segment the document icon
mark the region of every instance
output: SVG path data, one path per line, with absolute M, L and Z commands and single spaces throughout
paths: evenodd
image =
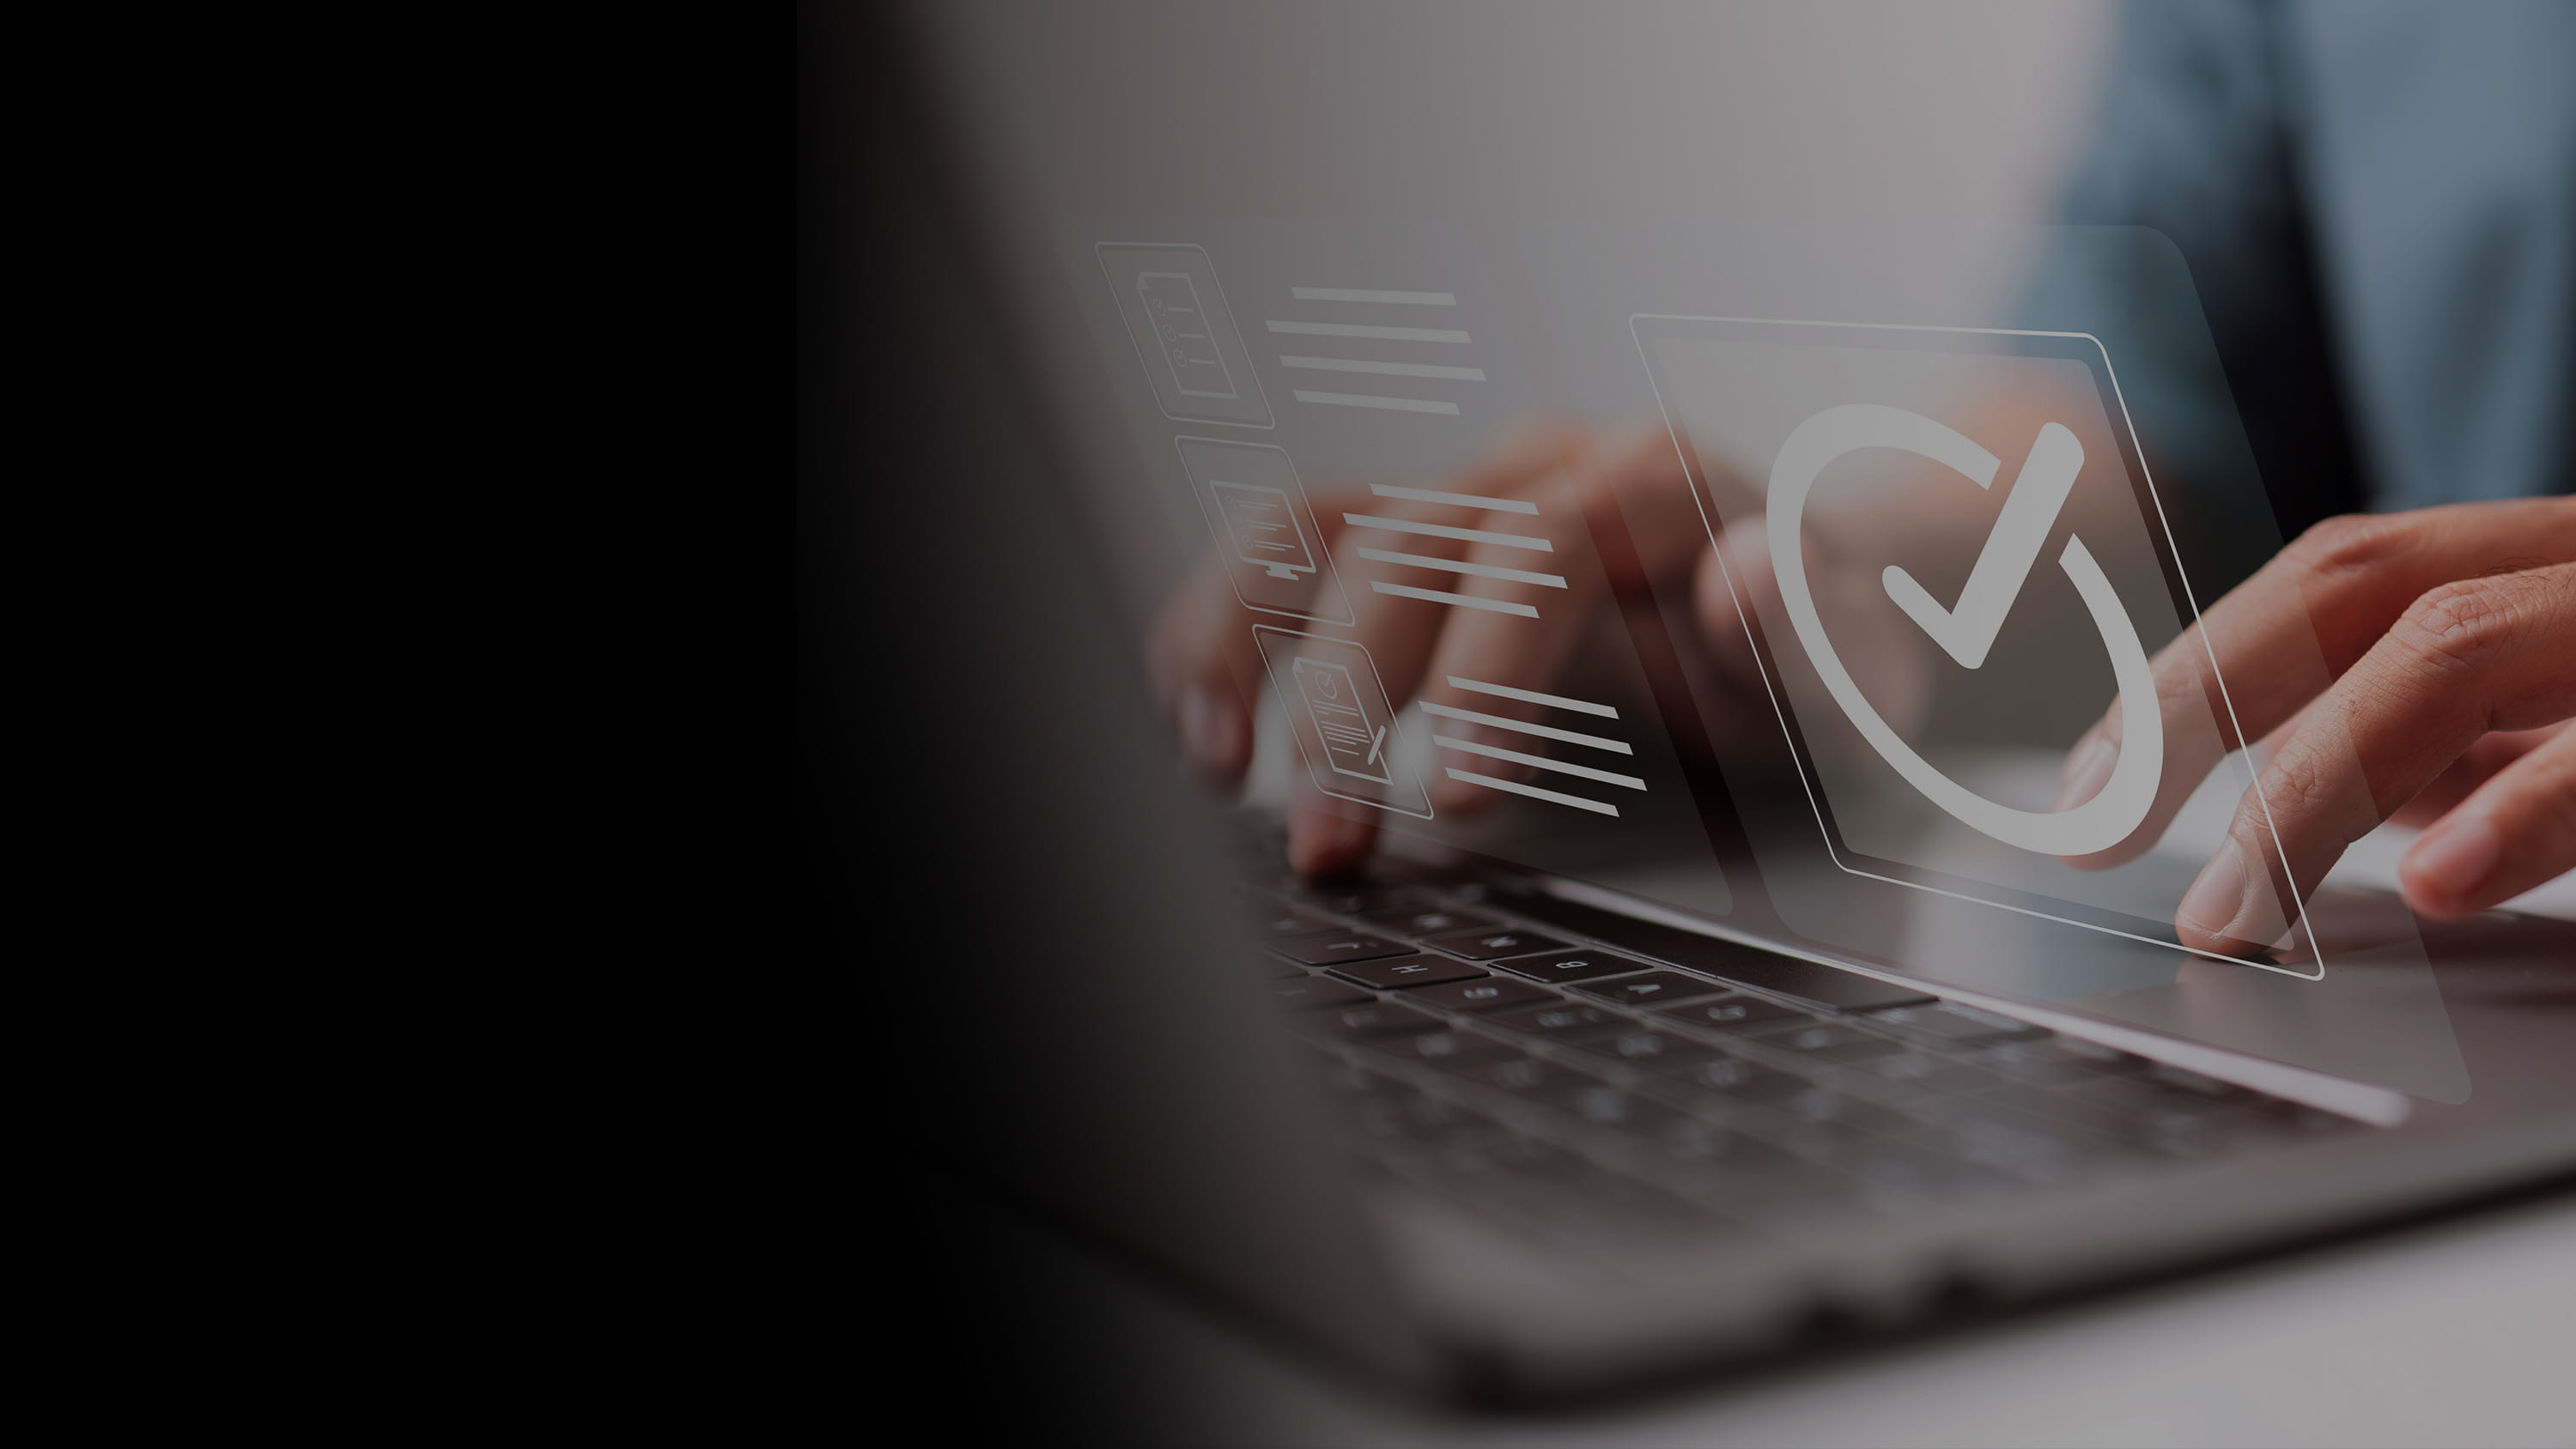
M 1383 760 L 1388 725 L 1373 723 L 1359 703 L 1358 690 L 1346 666 L 1299 656 L 1291 667 L 1303 706 L 1322 745 L 1325 758 L 1335 772 L 1382 784 L 1392 783 Z
M 1395 710 L 1366 649 L 1352 642 L 1256 625 L 1254 635 L 1313 784 L 1323 794 L 1429 820 L 1433 813 L 1425 788 L 1402 752 Z
M 1293 579 L 1298 573 L 1315 574 L 1314 551 L 1305 535 L 1289 495 L 1280 488 L 1218 480 L 1210 484 L 1237 560 L 1262 569 L 1271 577 Z
M 1174 443 L 1215 539 L 1237 597 L 1249 609 L 1338 624 L 1351 624 L 1355 617 L 1308 499 L 1286 451 L 1271 445 L 1184 436 Z
M 1095 250 L 1161 411 L 1169 419 L 1268 429 L 1276 424 L 1207 253 L 1195 244 L 1100 243 Z
M 1231 400 L 1239 396 L 1219 348 L 1205 307 L 1190 275 L 1186 272 L 1152 271 L 1138 273 L 1137 286 L 1177 392 L 1187 397 Z

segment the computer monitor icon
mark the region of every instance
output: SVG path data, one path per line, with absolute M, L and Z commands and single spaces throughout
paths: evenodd
M 1317 572 L 1312 547 L 1289 494 L 1284 489 L 1267 485 L 1212 481 L 1209 486 L 1216 499 L 1235 556 L 1241 561 L 1262 569 L 1270 576 L 1285 579 Z

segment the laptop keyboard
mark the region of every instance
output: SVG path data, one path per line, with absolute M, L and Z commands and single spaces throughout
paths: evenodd
M 1716 1222 L 1777 1231 L 2121 1175 L 2360 1128 L 2348 1119 L 1898 986 L 1544 897 L 1511 895 L 1471 884 L 1265 894 L 1268 985 L 1299 1035 L 1319 1052 L 1351 1143 L 1373 1169 L 1486 1215 L 1549 1234 L 1703 1230 Z

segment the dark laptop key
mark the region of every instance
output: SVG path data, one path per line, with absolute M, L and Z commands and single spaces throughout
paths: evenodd
M 1942 1094 L 1991 1088 L 2004 1080 L 1990 1073 L 1924 1052 L 1908 1052 L 1881 1057 L 1865 1064 L 1865 1070 L 1886 1081 L 1929 1094 Z
M 1708 981 L 1673 971 L 1657 970 L 1638 975 L 1590 984 L 1578 984 L 1571 988 L 1575 993 L 1626 1006 L 1650 1006 L 1725 993 L 1726 989 Z
M 1364 933 L 1341 930 L 1330 930 L 1295 936 L 1278 938 L 1268 942 L 1269 949 L 1308 965 L 1331 966 L 1342 963 L 1409 954 L 1411 948 L 1400 943 Z
M 1658 1031 L 1636 1022 L 1631 1030 L 1590 1036 L 1579 1043 L 1584 1050 L 1642 1068 L 1667 1070 L 1693 1063 L 1721 1058 L 1724 1054 L 1713 1048 L 1670 1032 Z
M 1557 954 L 1496 961 L 1495 968 L 1539 981 L 1558 984 L 1639 973 L 1649 969 L 1649 963 L 1617 956 L 1605 952 L 1572 951 Z
M 1738 1103 L 1778 1103 L 1814 1088 L 1808 1079 L 1735 1058 L 1722 1058 L 1684 1063 L 1668 1074 L 1672 1079 L 1721 1096 Z
M 1929 1044 L 1986 1045 L 2002 1041 L 2045 1037 L 2047 1030 L 2004 1016 L 1952 1003 L 1942 1003 L 1931 1006 L 1898 1008 L 1871 1014 L 1868 1019 L 1874 1024 L 1908 1038 Z
M 1382 1037 L 1371 1040 L 1372 1047 L 1396 1056 L 1433 1065 L 1460 1069 L 1520 1058 L 1524 1054 L 1518 1047 L 1486 1037 L 1454 1030 L 1436 1030 L 1405 1037 Z
M 1507 1010 L 1489 1019 L 1514 1031 L 1555 1038 L 1569 1038 L 1600 1030 L 1626 1030 L 1633 1020 L 1592 1005 L 1558 999 L 1551 1003 Z
M 1751 996 L 1733 995 L 1719 999 L 1679 1004 L 1658 1008 L 1657 1014 L 1682 1024 L 1728 1030 L 1760 1030 L 1787 1023 L 1815 1023 L 1820 1018 Z
M 1736 1131 L 1700 1119 L 1685 1118 L 1662 1127 L 1656 1134 L 1668 1157 L 1676 1162 L 1723 1168 L 1731 1172 L 1758 1172 L 1783 1170 L 1796 1166 L 1796 1159 L 1780 1149 Z
M 1508 977 L 1485 977 L 1424 987 L 1409 993 L 1408 1000 L 1425 1005 L 1477 1013 L 1498 1012 L 1531 1005 L 1557 1004 L 1563 1000 L 1551 992 Z
M 1423 944 L 1448 953 L 1476 960 L 1487 960 L 1564 949 L 1568 942 L 1532 931 L 1506 927 L 1444 934 L 1427 938 Z
M 1334 974 L 1361 985 L 1379 989 L 1400 989 L 1482 977 L 1486 974 L 1476 967 L 1443 957 L 1427 955 L 1414 955 L 1392 959 L 1359 962 L 1333 967 Z
M 1852 1096 L 1820 1088 L 1812 1088 L 1793 1095 L 1781 1102 L 1777 1110 L 1786 1116 L 1801 1122 L 1838 1124 L 1856 1130 L 1889 1135 L 1917 1135 L 1923 1130 L 1912 1119 L 1902 1114 Z
M 1538 1099 L 1595 1123 L 1651 1134 L 1688 1118 L 1685 1113 L 1658 1101 L 1600 1082 L 1567 1084 L 1535 1094 Z
M 1784 1030 L 1767 1032 L 1753 1038 L 1765 1046 L 1806 1056 L 1822 1061 L 1845 1063 L 1905 1052 L 1903 1044 L 1837 1024 L 1820 1023 Z
M 1314 887 L 1299 892 L 1295 897 L 1296 903 L 1340 914 L 1353 915 L 1385 910 L 1401 905 L 1415 895 L 1412 887 L 1363 884 L 1344 887 Z
M 1492 918 L 1481 914 L 1433 905 L 1415 904 L 1361 914 L 1361 918 L 1377 928 L 1409 937 L 1423 938 L 1492 928 L 1495 924 Z
M 1539 1094 L 1568 1083 L 1596 1083 L 1598 1079 L 1534 1057 L 1523 1056 L 1514 1059 L 1472 1065 L 1461 1074 L 1490 1086 L 1519 1095 Z
M 1603 909 L 1542 894 L 1498 895 L 1495 903 L 1518 914 L 1681 967 L 1807 1002 L 1826 1010 L 1863 1011 L 1933 1002 L 1928 994 L 1861 975 L 1621 915 Z
M 1334 923 L 1322 917 L 1300 910 L 1291 909 L 1282 913 L 1271 915 L 1257 923 L 1261 935 L 1272 937 L 1309 934 L 1338 930 Z
M 1312 1016 L 1299 1018 L 1300 1030 L 1309 1023 L 1335 1036 L 1347 1039 L 1362 1040 L 1390 1034 L 1412 1033 L 1438 1029 L 1442 1024 L 1438 1019 L 1395 1003 L 1374 1002 L 1366 1005 L 1355 1005 L 1319 1012 Z
M 1296 979 L 1274 983 L 1270 989 L 1272 999 L 1284 1005 L 1298 1010 L 1356 1006 L 1375 1002 L 1375 997 L 1344 984 L 1307 975 L 1301 972 Z

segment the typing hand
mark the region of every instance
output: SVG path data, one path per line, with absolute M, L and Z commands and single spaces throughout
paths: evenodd
M 2222 951 L 2271 944 L 2348 844 L 2432 789 L 2420 816 L 2445 805 L 2400 865 L 2404 897 L 2417 912 L 2446 919 L 2476 913 L 2576 867 L 2576 729 L 2554 728 L 2576 714 L 2576 498 L 2440 506 L 2403 514 L 2333 519 L 2309 531 L 2155 657 L 2156 690 L 2170 725 L 2219 698 L 2210 652 L 2248 736 L 2281 732 L 2276 750 L 2234 817 L 2227 841 L 2182 899 L 2175 924 L 2185 944 Z M 2099 869 L 2135 856 L 2157 837 L 2216 759 L 2168 760 L 2164 789 L 2145 825 L 2119 850 L 2073 863 Z M 2117 705 L 2068 754 L 2062 810 L 2096 793 L 2116 757 L 2121 727 Z M 2321 645 L 2334 682 L 2314 697 L 2297 664 Z M 2199 739 L 2198 733 L 2168 727 L 2167 740 Z
M 1604 612 L 1618 601 L 1691 598 L 1704 646 L 1699 656 L 1722 716 L 1706 721 L 1720 749 L 1753 732 L 1778 737 L 1736 598 L 1758 611 L 1776 608 L 1777 588 L 1759 517 L 1723 534 L 1724 570 L 1667 431 L 1653 424 L 1607 439 L 1570 427 L 1528 428 L 1464 473 L 1390 496 L 1362 488 L 1316 489 L 1312 506 L 1357 614 L 1353 628 L 1323 630 L 1367 647 L 1390 697 L 1533 721 L 1543 707 L 1454 689 L 1450 676 L 1542 690 L 1566 668 Z M 1224 557 L 1213 554 L 1165 607 L 1148 645 L 1150 671 L 1191 763 L 1220 787 L 1238 783 L 1253 754 L 1252 702 L 1268 689 L 1249 614 L 1237 602 Z M 1313 793 L 1305 782 L 1287 817 L 1291 866 L 1313 877 L 1355 866 L 1375 842 L 1375 814 Z M 1831 522 L 1809 526 L 1809 578 L 1821 599 L 1877 599 L 1881 586 L 1869 547 L 1837 548 Z M 1871 669 L 1901 719 L 1928 684 L 1914 656 L 1890 638 L 1845 641 L 1856 667 Z M 1493 792 L 1441 776 L 1427 782 L 1442 817 L 1467 815 L 1494 803 Z M 1457 606 L 1369 588 L 1370 580 L 1425 586 L 1536 611 L 1532 614 Z M 1539 748 L 1528 738 L 1447 719 L 1443 730 L 1516 751 Z M 1423 524 L 1519 537 L 1513 546 L 1408 530 Z M 1714 459 L 1703 459 L 1711 487 L 1741 492 L 1749 487 Z M 1523 507 L 1475 512 L 1429 495 L 1503 500 Z M 1526 781 L 1532 769 L 1495 758 L 1481 770 Z M 1619 540 L 1619 546 L 1596 552 L 1595 537 Z

